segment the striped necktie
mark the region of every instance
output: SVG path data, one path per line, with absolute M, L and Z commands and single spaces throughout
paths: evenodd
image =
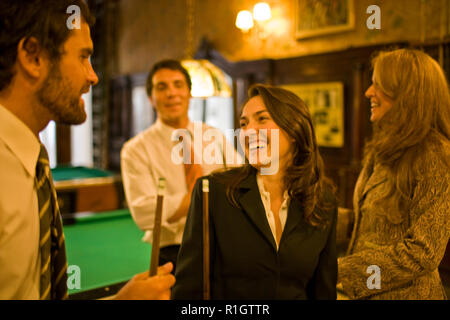
M 41 259 L 40 296 L 40 300 L 59 299 L 63 299 L 67 298 L 67 262 L 65 248 L 65 244 L 61 218 L 56 196 L 56 192 L 53 185 L 47 152 L 44 146 L 41 144 L 39 158 L 36 167 L 36 188 L 38 197 L 40 226 L 40 243 L 39 243 Z

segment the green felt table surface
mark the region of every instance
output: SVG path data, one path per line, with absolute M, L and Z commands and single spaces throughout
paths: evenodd
M 150 264 L 151 246 L 141 241 L 144 232 L 138 228 L 132 218 L 128 209 L 123 209 L 97 214 L 90 216 L 76 219 L 76 223 L 72 225 L 64 225 L 68 266 L 75 265 L 79 267 L 81 272 L 81 289 L 69 289 L 69 295 L 129 280 L 135 274 L 148 270 Z
M 109 171 L 96 168 L 91 168 L 79 166 L 63 166 L 59 167 L 51 168 L 53 178 L 55 181 L 59 181 L 77 179 L 93 178 L 104 177 L 109 177 L 114 175 L 114 173 Z

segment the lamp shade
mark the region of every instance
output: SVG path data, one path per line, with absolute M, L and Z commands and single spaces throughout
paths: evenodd
M 224 73 L 217 67 L 207 60 L 183 60 L 181 62 L 183 66 L 188 72 L 191 78 L 192 84 L 191 95 L 194 97 L 203 97 L 203 98 L 216 96 L 221 97 L 231 97 L 232 93 L 229 85 L 226 81 Z

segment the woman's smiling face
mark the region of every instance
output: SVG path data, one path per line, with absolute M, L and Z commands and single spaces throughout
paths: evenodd
M 372 76 L 372 84 L 365 93 L 365 96 L 370 99 L 371 109 L 371 114 L 370 121 L 373 122 L 379 121 L 385 114 L 389 110 L 392 108 L 394 101 L 389 97 L 380 89 L 375 76 Z
M 260 96 L 254 96 L 244 106 L 240 119 L 241 136 L 248 137 L 248 142 L 245 142 L 244 147 L 246 157 L 250 160 L 250 164 L 257 169 L 271 165 L 276 160 L 279 164 L 279 168 L 284 169 L 289 165 L 292 158 L 292 152 L 291 139 L 286 132 L 279 127 L 272 118 Z

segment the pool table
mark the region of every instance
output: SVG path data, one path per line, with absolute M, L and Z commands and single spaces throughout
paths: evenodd
M 79 280 L 80 288 L 70 288 L 76 286 L 77 281 L 70 281 L 69 294 L 69 299 L 97 299 L 113 295 L 135 274 L 149 270 L 151 251 L 151 246 L 141 241 L 143 233 L 136 225 L 127 209 L 92 214 L 77 215 L 73 224 L 64 225 L 64 229 L 69 270 L 75 266 L 79 268 Z M 76 273 L 68 272 L 69 278 Z
M 73 222 L 69 215 L 79 212 L 95 212 L 119 209 L 124 207 L 125 200 L 121 178 L 120 174 L 105 170 L 94 168 L 90 168 L 79 166 L 61 166 L 52 169 L 52 174 L 56 191 L 57 191 L 59 207 L 65 222 Z

